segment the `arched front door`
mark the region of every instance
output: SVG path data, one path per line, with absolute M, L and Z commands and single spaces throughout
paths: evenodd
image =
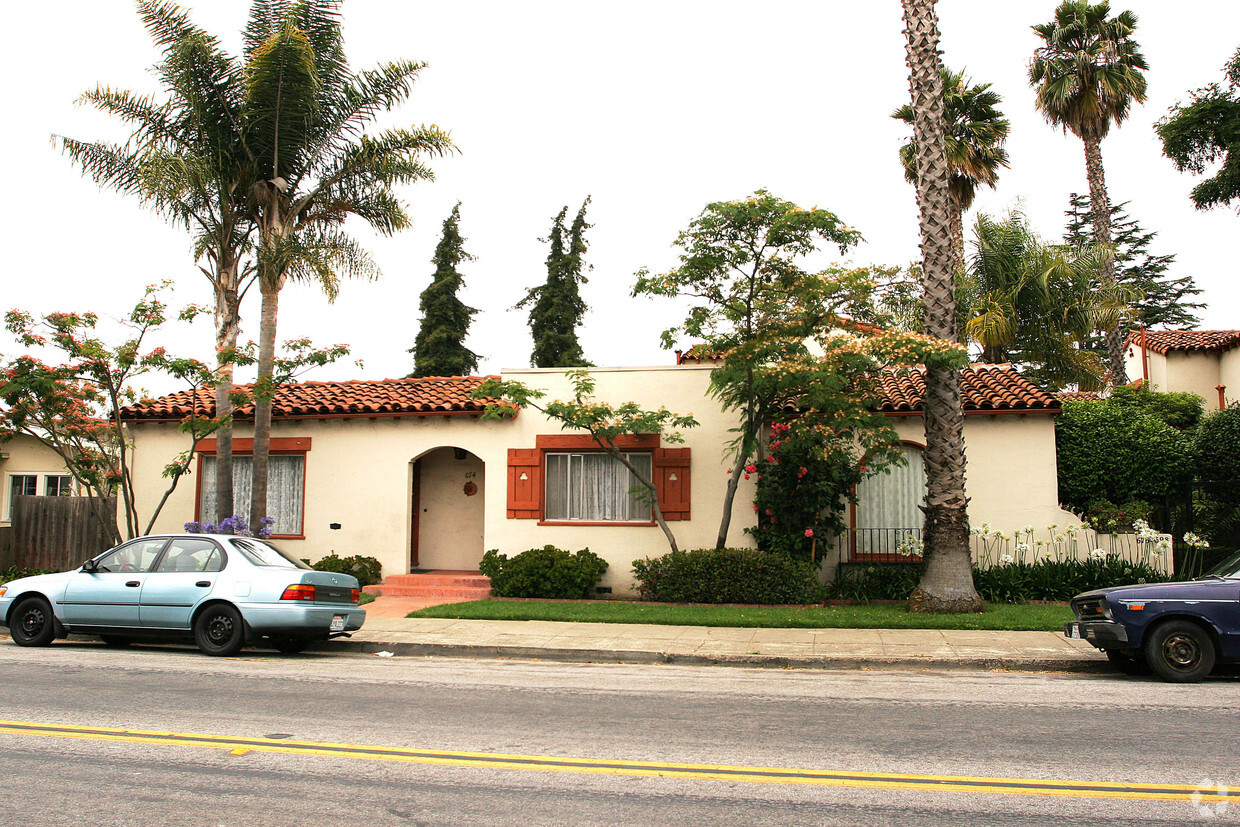
M 410 520 L 410 570 L 422 569 L 477 570 L 484 551 L 484 528 L 485 467 L 482 459 L 460 447 L 440 447 L 423 454 L 411 463 Z

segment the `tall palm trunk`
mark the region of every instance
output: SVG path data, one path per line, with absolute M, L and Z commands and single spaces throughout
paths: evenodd
M 256 534 L 262 525 L 262 519 L 267 516 L 270 434 L 275 388 L 272 383 L 280 284 L 271 284 L 264 276 L 260 282 L 262 302 L 261 311 L 259 352 L 255 399 L 255 413 L 252 470 L 252 496 L 250 512 L 250 527 Z
M 1095 242 L 1104 252 L 1099 278 L 1104 288 L 1109 290 L 1115 287 L 1114 262 L 1111 229 L 1111 212 L 1101 152 L 1101 139 L 1093 136 L 1083 138 L 1085 149 L 1087 178 L 1089 186 Z M 1124 361 L 1124 347 L 1122 327 L 1118 320 L 1105 333 L 1111 387 L 1118 387 L 1128 383 Z
M 233 478 L 233 438 L 232 420 L 233 410 L 232 397 L 234 370 L 232 355 L 236 350 L 240 329 L 240 298 L 238 292 L 238 266 L 236 261 L 221 265 L 218 276 L 215 311 L 217 360 L 218 364 L 215 397 L 215 417 L 224 424 L 217 430 L 217 447 L 215 468 L 216 522 L 235 514 Z
M 938 51 L 939 34 L 934 0 L 902 0 L 918 171 L 917 179 L 927 334 L 956 342 L 954 260 L 943 114 L 943 90 Z M 965 488 L 965 459 L 959 373 L 927 364 L 925 411 L 927 497 L 925 507 L 925 569 L 920 583 L 909 601 L 914 611 L 941 612 L 981 611 L 982 603 L 973 585 Z
M 963 271 L 965 266 L 964 249 L 964 227 L 963 220 L 965 208 L 959 194 L 949 185 L 948 191 L 949 197 L 949 230 L 951 242 L 951 270 L 953 277 Z

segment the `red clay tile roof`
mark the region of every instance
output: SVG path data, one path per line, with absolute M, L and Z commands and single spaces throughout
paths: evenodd
M 471 399 L 471 394 L 487 377 L 425 377 L 419 378 L 333 382 L 303 382 L 280 387 L 276 397 L 273 414 L 274 419 L 297 419 L 341 417 L 406 416 L 460 414 L 479 414 L 492 399 Z M 180 420 L 195 410 L 204 415 L 212 415 L 214 411 L 213 390 L 198 390 L 196 409 L 192 391 L 187 391 L 122 408 L 121 420 Z M 252 403 L 237 408 L 235 417 L 252 418 L 254 410 Z
M 1100 393 L 1095 391 L 1064 391 L 1060 392 L 1052 392 L 1052 396 L 1062 401 L 1097 401 L 1102 398 Z
M 962 382 L 963 406 L 966 412 L 1058 412 L 1060 408 L 1059 400 L 1024 377 L 1010 364 L 996 365 L 974 364 L 961 372 Z M 885 372 L 880 379 L 882 398 L 879 410 L 885 413 L 915 413 L 924 410 L 925 387 L 924 374 L 921 370 L 897 372 Z
M 1146 347 L 1150 350 L 1163 354 L 1173 351 L 1223 352 L 1240 346 L 1240 330 L 1167 330 L 1163 331 L 1145 331 Z M 1142 334 L 1138 331 L 1129 334 L 1127 345 L 1140 345 Z

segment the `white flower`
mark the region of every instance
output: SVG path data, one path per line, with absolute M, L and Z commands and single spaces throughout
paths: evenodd
M 1041 548 L 1047 545 L 1047 541 L 1038 539 L 1036 542 L 1036 547 Z
M 1057 543 L 1061 543 L 1066 542 L 1066 536 L 1063 534 L 1056 534 L 1054 537 L 1054 541 Z
M 1030 552 L 1031 548 L 1028 544 L 1024 543 L 1018 543 L 1016 546 L 1015 551 L 1022 556 Z
M 1105 551 L 1100 548 L 1095 548 L 1090 553 L 1090 559 L 1097 561 L 1105 560 L 1107 555 Z
M 1000 565 L 1009 565 L 1014 563 L 1014 559 L 1012 555 L 1006 553 L 1001 556 L 998 561 Z
M 1183 540 L 1186 545 L 1197 548 L 1206 549 L 1210 547 L 1208 541 L 1197 535 L 1191 532 L 1184 533 Z
M 1029 534 L 1034 534 L 1034 529 L 1032 525 L 1027 525 L 1022 529 L 1022 533 Z
M 990 534 L 992 528 L 991 523 L 987 522 L 982 525 L 981 529 L 983 534 Z
M 1066 530 L 1070 537 L 1075 537 L 1081 530 L 1081 526 L 1069 526 Z

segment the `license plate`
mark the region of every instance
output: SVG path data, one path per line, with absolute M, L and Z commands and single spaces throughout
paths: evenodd
M 330 624 L 330 632 L 339 632 L 345 630 L 346 620 L 346 616 L 340 615 L 334 615 Z
M 1075 623 L 1070 625 L 1068 635 L 1071 639 L 1080 640 L 1081 638 L 1081 632 L 1080 625 Z

